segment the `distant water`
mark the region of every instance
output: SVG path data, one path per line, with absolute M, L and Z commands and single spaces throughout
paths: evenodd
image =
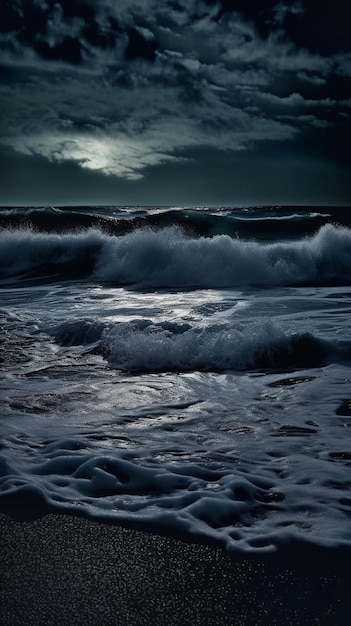
M 28 208 L 0 210 L 1 383 L 0 448 L 0 510 L 27 519 L 47 510 L 73 513 L 218 541 L 229 548 L 245 552 L 268 551 L 294 540 L 329 547 L 351 546 L 351 250 L 350 209 L 326 207 L 169 208 L 155 207 L 104 207 Z

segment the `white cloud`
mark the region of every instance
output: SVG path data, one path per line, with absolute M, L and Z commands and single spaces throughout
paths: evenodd
M 47 0 L 33 0 L 34 5 L 37 6 L 43 10 L 47 10 L 48 9 L 48 5 L 46 1 Z
M 53 7 L 49 15 L 46 26 L 47 36 L 45 37 L 39 37 L 46 40 L 50 47 L 59 45 L 67 37 L 76 38 L 80 36 L 81 32 L 85 25 L 84 19 L 78 17 L 70 18 L 64 18 L 63 10 L 60 4 L 56 3 Z
M 326 85 L 327 84 L 327 80 L 325 77 L 321 77 L 317 74 L 311 74 L 307 72 L 303 71 L 299 71 L 297 76 L 300 80 L 306 83 L 308 83 L 317 87 L 322 87 Z
M 333 68 L 335 73 L 336 74 L 343 77 L 351 78 L 351 53 L 346 53 L 340 54 L 335 55 L 334 60 Z
M 280 110 L 283 110 L 287 108 L 299 109 L 312 107 L 325 108 L 336 107 L 337 103 L 336 101 L 329 98 L 319 99 L 304 99 L 300 93 L 295 92 L 285 97 L 279 97 L 273 94 L 265 93 L 257 93 L 255 97 L 258 100 L 265 103 L 273 105 Z
M 281 1 L 273 8 L 275 15 L 276 21 L 280 24 L 282 24 L 288 14 L 297 15 L 301 15 L 305 12 L 300 1 L 295 1 L 294 3 Z

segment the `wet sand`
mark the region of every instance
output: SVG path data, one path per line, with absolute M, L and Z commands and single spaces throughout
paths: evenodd
M 306 625 L 321 624 L 333 626 L 349 626 L 351 611 L 351 583 L 350 550 L 322 551 L 301 547 L 295 551 L 288 547 L 274 556 L 245 558 L 231 554 L 218 547 L 184 542 L 178 539 L 65 515 L 48 515 L 29 522 L 17 521 L 0 514 L 0 626 L 52 626 L 95 625 L 101 626 L 216 625 Z

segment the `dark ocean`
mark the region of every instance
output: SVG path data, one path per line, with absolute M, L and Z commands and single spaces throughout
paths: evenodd
M 0 213 L 1 385 L 0 446 L 0 511 L 30 520 L 45 512 L 66 512 L 143 528 L 151 528 L 222 545 L 242 553 L 266 553 L 294 541 L 329 548 L 351 547 L 351 208 L 322 207 L 172 208 L 163 207 L 87 207 L 2 209 Z

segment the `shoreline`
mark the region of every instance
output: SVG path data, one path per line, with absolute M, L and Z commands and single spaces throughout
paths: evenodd
M 236 555 L 216 546 L 105 523 L 81 517 L 52 513 L 31 521 L 18 521 L 0 513 L 0 622 L 2 626 L 80 625 L 123 626 L 196 624 L 200 626 L 297 624 L 309 626 L 315 624 L 347 626 L 351 611 L 350 582 L 350 551 L 302 550 L 289 554 L 289 547 L 270 556 Z

